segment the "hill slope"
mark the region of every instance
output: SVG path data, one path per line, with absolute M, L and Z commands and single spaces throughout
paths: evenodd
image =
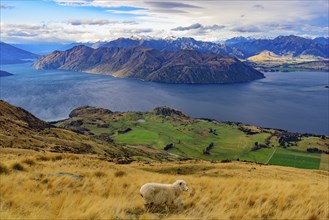
M 34 67 L 38 69 L 61 69 L 106 74 L 110 74 L 117 77 L 123 77 L 141 79 L 149 81 L 168 83 L 227 83 L 244 82 L 262 78 L 264 75 L 234 58 L 227 57 L 213 53 L 204 53 L 192 50 L 181 50 L 176 52 L 170 51 L 158 51 L 153 49 L 140 47 L 118 48 L 113 48 L 103 47 L 98 49 L 94 49 L 84 46 L 78 46 L 66 51 L 56 51 L 35 61 Z
M 120 165 L 99 160 L 93 156 L 48 153 L 44 154 L 32 151 L 5 149 L 0 149 L 1 171 L 6 171 L 0 173 L 1 215 L 1 219 L 328 219 L 329 194 L 327 193 L 329 185 L 328 173 L 323 171 L 306 170 L 283 167 L 258 165 L 249 163 L 236 162 L 228 163 L 213 163 L 201 161 L 172 162 L 160 163 L 138 163 L 134 162 L 128 165 Z M 184 179 L 189 187 L 189 191 L 181 194 L 184 205 L 178 209 L 145 211 L 139 190 L 142 185 L 149 182 L 172 183 L 178 179 Z M 18 170 L 18 164 L 23 167 L 23 171 Z
M 0 42 L 0 63 L 3 64 L 7 64 L 22 63 L 27 61 L 25 60 L 31 60 L 37 58 L 37 55 L 27 51 L 20 49 L 9 44 L 3 43 L 5 42 Z
M 329 170 L 327 163 L 329 159 L 329 137 L 306 134 L 291 133 L 286 131 L 267 128 L 263 128 L 239 123 L 224 123 L 203 119 L 193 119 L 179 110 L 166 107 L 159 107 L 147 112 L 116 112 L 109 114 L 103 110 L 97 111 L 97 108 L 83 107 L 72 111 L 70 118 L 59 122 L 55 125 L 63 128 L 89 135 L 93 137 L 108 135 L 116 143 L 125 145 L 152 146 L 165 150 L 169 152 L 189 158 L 209 160 L 245 160 L 265 163 L 304 168 Z
M 0 146 L 3 148 L 14 148 L 31 149 L 37 151 L 47 151 L 63 153 L 92 154 L 107 160 L 113 160 L 122 163 L 136 159 L 147 160 L 177 160 L 179 157 L 171 155 L 164 151 L 153 148 L 130 146 L 125 146 L 123 147 L 115 143 L 107 136 L 92 137 L 67 130 L 55 127 L 37 118 L 22 108 L 13 106 L 6 102 L 0 100 Z

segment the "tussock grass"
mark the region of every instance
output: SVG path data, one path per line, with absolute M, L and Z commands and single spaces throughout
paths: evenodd
M 103 177 L 107 176 L 105 172 L 101 171 L 96 171 L 94 174 L 94 176 L 98 177 L 101 178 L 99 177 Z
M 25 169 L 23 165 L 17 162 L 15 163 L 10 167 L 14 170 L 19 171 L 24 171 Z
M 123 176 L 127 174 L 123 171 L 116 171 L 114 174 L 115 177 L 122 177 Z
M 41 161 L 48 161 L 51 159 L 49 157 L 42 155 L 38 155 L 36 158 L 36 160 Z
M 120 165 L 100 160 L 93 156 L 82 155 L 75 159 L 69 159 L 68 154 L 59 161 L 43 161 L 41 166 L 37 165 L 33 167 L 33 172 L 11 172 L 7 175 L 1 175 L 0 188 L 0 213 L 1 219 L 176 219 L 320 219 L 328 219 L 329 196 L 327 192 L 329 188 L 329 172 L 308 170 L 274 166 L 264 166 L 255 164 L 238 162 L 224 163 L 214 163 L 199 161 L 160 163 L 134 163 L 127 165 Z M 190 191 L 181 193 L 181 198 L 184 202 L 184 206 L 179 209 L 147 211 L 139 194 L 140 187 L 147 182 L 171 183 L 178 179 L 183 179 L 188 183 Z M 1 148 L 0 158 L 5 167 L 16 160 L 23 161 L 28 156 L 7 153 Z M 211 167 L 211 169 L 201 169 L 193 173 L 187 173 L 183 175 L 172 172 L 167 173 L 160 170 L 175 170 L 181 166 L 183 170 L 189 167 Z M 65 172 L 85 176 L 82 178 L 74 178 L 68 175 L 54 175 L 60 172 Z M 114 178 L 118 172 L 124 173 L 118 178 Z M 47 158 L 53 158 L 52 154 L 46 154 Z
M 28 164 L 26 165 L 32 166 L 36 164 L 34 160 L 30 158 L 26 158 L 28 159 L 25 159 L 21 162 L 26 164 Z
M 0 174 L 8 174 L 10 172 L 8 168 L 8 167 L 1 163 L 0 164 Z

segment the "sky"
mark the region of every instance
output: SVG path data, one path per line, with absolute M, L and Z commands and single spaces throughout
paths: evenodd
M 280 35 L 295 35 L 312 38 L 320 36 L 328 36 L 329 16 L 329 0 L 219 0 L 173 0 L 169 1 L 155 0 L 106 0 L 1 0 L 0 6 L 1 12 L 1 41 L 12 43 L 50 42 L 90 42 L 107 41 L 123 37 L 135 36 L 145 38 L 192 37 L 198 40 L 209 41 L 220 41 L 230 38 L 239 36 L 259 38 L 273 38 Z

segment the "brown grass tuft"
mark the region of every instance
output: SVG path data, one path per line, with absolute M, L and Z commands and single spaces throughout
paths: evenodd
M 28 159 L 25 159 L 21 162 L 26 164 L 28 164 L 26 165 L 32 166 L 36 164 L 34 160 L 30 158 L 26 158 Z
M 42 155 L 40 155 L 36 157 L 36 160 L 41 161 L 48 161 L 51 159 L 49 157 Z
M 127 174 L 123 171 L 117 171 L 114 173 L 115 177 L 121 177 Z
M 99 178 L 107 176 L 106 173 L 105 173 L 101 171 L 96 171 L 94 174 L 94 176 Z
M 10 171 L 9 170 L 7 167 L 8 166 L 3 165 L 5 164 L 0 163 L 0 174 L 9 174 Z
M 17 163 L 15 163 L 10 167 L 14 170 L 19 171 L 24 171 L 25 170 L 24 166 L 19 163 L 15 162 Z
M 51 160 L 54 161 L 62 160 L 63 158 L 63 156 L 59 155 L 57 155 L 53 157 L 52 156 Z

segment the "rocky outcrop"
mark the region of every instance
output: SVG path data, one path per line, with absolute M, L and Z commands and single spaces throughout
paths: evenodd
M 177 116 L 182 117 L 189 118 L 189 116 L 181 111 L 180 111 L 176 109 L 165 106 L 160 106 L 162 107 L 158 107 L 152 110 L 155 114 L 156 115 L 173 116 Z
M 81 117 L 93 115 L 98 114 L 96 115 L 112 114 L 113 112 L 107 109 L 93 107 L 87 106 L 82 106 L 84 107 L 80 107 L 73 110 L 69 115 L 70 118 L 77 117 Z

